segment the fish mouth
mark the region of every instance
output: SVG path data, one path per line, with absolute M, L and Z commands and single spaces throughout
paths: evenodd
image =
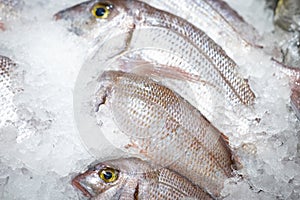
M 72 18 L 69 13 L 69 9 L 65 9 L 65 10 L 60 11 L 56 13 L 53 15 L 53 19 L 56 21 L 63 20 L 61 19 L 67 20 Z
M 58 21 L 62 20 L 66 22 L 67 24 L 67 30 L 73 33 L 78 36 L 83 36 L 84 34 L 84 32 L 81 27 L 75 25 L 73 19 L 72 21 L 72 17 L 65 14 L 65 10 L 64 10 L 62 11 L 61 11 L 53 15 L 53 20 Z M 0 27 L 1 29 L 1 25 Z
M 88 174 L 85 173 L 83 174 L 81 174 L 75 177 L 72 181 L 72 183 L 73 187 L 74 187 L 80 190 L 83 194 L 85 196 L 89 198 L 92 198 L 94 193 L 92 190 L 92 188 L 88 187 L 86 184 L 85 176 Z
M 60 11 L 59 11 L 52 16 L 54 17 L 52 17 L 54 21 L 62 21 L 66 22 L 67 27 L 68 31 L 75 33 L 75 35 L 79 36 L 83 36 L 85 33 L 84 28 L 81 26 L 85 24 L 82 20 L 83 17 L 81 16 L 85 16 L 84 14 L 89 12 L 88 9 L 89 2 L 83 2 L 85 3 L 78 4 Z

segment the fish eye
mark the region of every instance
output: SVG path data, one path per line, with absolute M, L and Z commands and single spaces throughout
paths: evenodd
M 111 183 L 117 180 L 118 178 L 118 171 L 114 169 L 110 168 L 105 168 L 99 171 L 99 176 L 103 181 L 107 183 Z
M 112 5 L 106 4 L 95 4 L 92 9 L 92 14 L 97 18 L 104 19 L 108 18 L 109 15 L 112 8 Z

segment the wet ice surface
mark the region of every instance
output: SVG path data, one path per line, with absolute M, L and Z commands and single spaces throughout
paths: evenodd
M 23 75 L 23 92 L 16 95 L 14 101 L 17 106 L 17 112 L 19 119 L 4 127 L 0 127 L 0 199 L 77 199 L 77 194 L 69 184 L 73 172 L 78 170 L 78 161 L 87 159 L 87 163 L 93 160 L 81 145 L 73 119 L 73 89 L 78 71 L 84 58 L 83 54 L 87 46 L 77 41 L 62 28 L 55 24 L 52 20 L 52 14 L 66 5 L 62 2 L 49 4 L 45 1 L 25 1 L 21 19 L 10 22 L 8 31 L 0 32 L 0 53 L 9 57 L 18 62 L 18 73 Z
M 87 41 L 81 39 L 66 31 L 64 27 L 52 21 L 52 14 L 61 9 L 80 2 L 73 0 L 48 3 L 36 0 L 32 1 L 26 0 L 20 20 L 10 21 L 8 30 L 0 33 L 0 54 L 13 58 L 18 64 L 18 71 L 23 77 L 23 92 L 16 95 L 14 101 L 17 106 L 17 112 L 19 119 L 10 123 L 6 126 L 0 127 L 0 199 L 82 199 L 69 183 L 72 177 L 95 159 L 88 152 L 81 143 L 73 115 L 73 91 L 77 75 L 86 58 L 89 47 Z M 300 127 L 295 115 L 290 109 L 289 100 L 290 91 L 288 79 L 270 60 L 270 56 L 265 55 L 261 50 L 250 48 L 232 48 L 231 54 L 236 62 L 241 66 L 240 71 L 249 81 L 257 96 L 257 103 L 250 109 L 246 109 L 242 114 L 247 120 L 243 121 L 234 118 L 230 123 L 226 120 L 212 122 L 218 127 L 230 138 L 231 145 L 235 148 L 244 167 L 239 172 L 245 179 L 233 178 L 228 180 L 222 193 L 228 199 L 300 199 L 299 135 Z M 270 13 L 263 11 L 262 1 L 254 0 L 245 2 L 230 0 L 229 3 L 235 8 L 262 33 L 267 32 L 266 44 L 275 40 L 269 32 L 273 29 L 271 22 Z M 111 147 L 103 138 L 103 155 L 101 159 L 116 156 L 118 152 L 112 151 Z M 219 113 L 226 118 L 232 118 L 230 113 Z M 262 14 L 253 16 L 253 9 Z

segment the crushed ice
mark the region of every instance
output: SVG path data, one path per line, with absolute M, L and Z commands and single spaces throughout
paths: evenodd
M 89 46 L 85 39 L 80 38 L 66 31 L 64 27 L 52 21 L 52 14 L 61 9 L 80 2 L 80 0 L 50 2 L 35 0 L 25 2 L 21 12 L 21 17 L 7 22 L 8 29 L 4 32 L 0 32 L 0 53 L 13 59 L 18 63 L 18 73 L 22 75 L 22 86 L 24 91 L 15 96 L 14 101 L 18 118 L 5 126 L 0 127 L 0 199 L 82 199 L 69 183 L 72 177 L 94 159 L 83 146 L 76 128 L 73 115 L 73 94 L 74 86 L 78 72 L 87 55 Z M 275 64 L 270 61 L 270 55 L 260 50 L 249 48 L 242 49 L 232 48 L 232 56 L 241 67 L 240 72 L 249 79 L 251 86 L 257 95 L 257 101 L 253 108 L 245 110 L 242 114 L 246 116 L 247 122 L 233 118 L 232 123 L 214 122 L 230 139 L 231 144 L 240 158 L 244 168 L 237 172 L 242 176 L 227 180 L 222 193 L 227 199 L 300 199 L 300 168 L 299 139 L 300 125 L 289 105 L 290 86 L 287 77 L 281 73 Z M 274 39 L 271 31 L 273 30 L 271 13 L 263 11 L 263 1 L 255 0 L 245 2 L 228 0 L 231 6 L 237 10 L 265 36 L 264 44 L 271 44 Z M 111 152 L 103 148 L 103 158 L 109 156 Z M 253 17 L 254 11 L 260 14 Z

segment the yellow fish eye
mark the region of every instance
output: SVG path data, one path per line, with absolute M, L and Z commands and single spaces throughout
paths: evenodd
M 112 8 L 112 5 L 104 4 L 97 4 L 95 5 L 94 5 L 91 12 L 92 12 L 93 16 L 95 16 L 97 18 L 104 19 L 108 18 L 109 15 Z
M 99 171 L 99 176 L 103 181 L 107 183 L 111 183 L 117 180 L 118 178 L 118 171 L 114 169 L 110 168 L 105 168 Z

